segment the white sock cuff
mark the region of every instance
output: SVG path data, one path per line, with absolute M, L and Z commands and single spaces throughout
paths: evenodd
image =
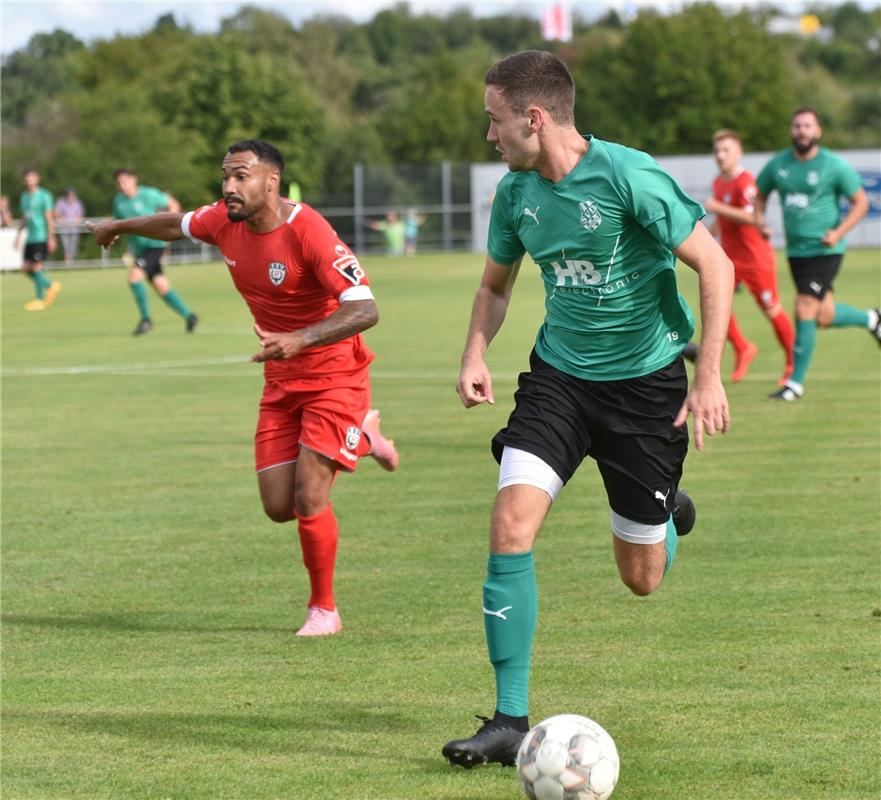
M 624 517 L 611 509 L 611 525 L 614 536 L 628 543 L 649 545 L 664 541 L 666 537 L 667 527 L 666 523 L 653 525 L 637 522 Z
M 563 486 L 563 482 L 550 465 L 534 454 L 515 448 L 504 446 L 500 465 L 498 490 L 513 485 L 529 485 L 545 491 L 553 502 Z

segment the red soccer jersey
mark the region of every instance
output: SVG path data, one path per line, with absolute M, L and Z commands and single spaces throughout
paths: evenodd
M 749 269 L 773 269 L 775 265 L 774 255 L 770 244 L 754 226 L 742 224 L 718 214 L 722 247 L 737 267 Z M 729 180 L 718 175 L 713 184 L 714 199 L 751 213 L 757 190 L 753 176 L 747 170 L 743 170 L 735 177 Z
M 218 201 L 185 215 L 182 224 L 183 234 L 194 240 L 216 245 L 224 257 L 234 284 L 245 300 L 256 322 L 267 332 L 291 332 L 321 321 L 337 310 L 344 300 L 372 299 L 367 276 L 354 254 L 340 239 L 325 218 L 309 206 L 295 203 L 286 223 L 267 233 L 253 233 L 244 222 L 229 221 L 225 202 Z M 291 359 L 266 361 L 263 366 L 266 379 L 294 380 L 347 374 L 362 368 L 373 360 L 373 355 L 359 334 L 339 341 L 305 350 Z

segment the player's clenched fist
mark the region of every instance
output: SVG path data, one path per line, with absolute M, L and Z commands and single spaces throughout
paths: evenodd
M 117 233 L 115 233 L 115 223 L 112 221 L 97 223 L 86 221 L 85 225 L 93 234 L 97 243 L 103 247 L 109 247 L 119 238 Z

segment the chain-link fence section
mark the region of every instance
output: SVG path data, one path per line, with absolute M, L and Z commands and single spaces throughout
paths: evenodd
M 444 162 L 432 165 L 354 165 L 351 193 L 329 190 L 302 199 L 322 213 L 357 254 L 411 255 L 420 252 L 485 250 L 490 208 L 497 181 L 507 172 L 504 163 L 480 164 Z M 881 247 L 881 175 L 878 149 L 839 153 L 859 170 L 870 199 L 870 214 L 847 236 L 850 247 Z M 708 197 L 716 170 L 711 155 L 662 157 L 657 160 L 698 202 Z M 119 266 L 126 246 L 121 241 L 109 251 L 98 248 L 85 226 L 78 226 L 77 257 L 65 262 L 60 240 L 58 251 L 50 259 L 51 268 L 106 267 Z M 170 244 L 166 258 L 169 263 L 191 263 L 220 260 L 218 249 L 184 239 Z M 20 267 L 23 241 L 17 251 L 12 245 L 16 231 L 11 227 L 0 229 L 0 270 Z M 779 200 L 776 193 L 771 197 L 768 220 L 775 232 L 772 242 L 778 249 L 784 246 Z M 746 154 L 742 164 L 756 174 L 772 154 Z

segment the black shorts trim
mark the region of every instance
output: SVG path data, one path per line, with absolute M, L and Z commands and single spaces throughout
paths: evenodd
M 529 452 L 548 463 L 565 485 L 587 455 L 596 460 L 603 479 L 610 507 L 625 518 L 645 524 L 664 524 L 670 515 L 688 447 L 688 427 L 674 428 L 673 423 L 687 395 L 687 374 L 681 356 L 660 370 L 641 377 L 615 381 L 588 381 L 567 374 L 546 363 L 533 351 L 530 356 L 530 370 L 519 375 L 514 408 L 505 427 L 492 440 L 492 454 L 500 462 L 503 449 L 508 446 Z
M 165 248 L 150 248 L 142 251 L 136 256 L 135 264 L 146 273 L 147 277 L 151 281 L 158 275 L 164 274 L 162 267 L 161 260 L 165 252 Z
M 47 242 L 35 242 L 31 243 L 26 243 L 23 254 L 23 261 L 28 262 L 41 262 L 45 261 L 47 250 Z
M 833 282 L 840 268 L 843 258 L 843 254 L 831 254 L 808 257 L 789 257 L 788 261 L 793 279 L 799 294 L 809 295 L 822 300 L 828 292 L 833 291 Z

